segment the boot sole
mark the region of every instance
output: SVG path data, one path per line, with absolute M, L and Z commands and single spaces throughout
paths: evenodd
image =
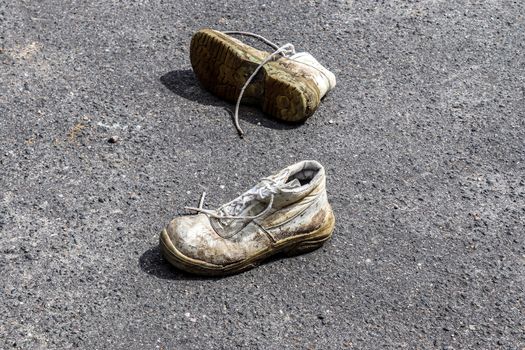
M 233 103 L 237 101 L 242 87 L 258 66 L 269 54 L 243 44 L 222 33 L 208 29 L 202 29 L 192 37 L 190 48 L 190 58 L 193 69 L 198 79 L 205 88 L 217 96 Z M 266 113 L 277 119 L 289 122 L 297 122 L 302 121 L 312 115 L 319 104 L 319 91 L 304 79 L 290 71 L 287 67 L 287 62 L 292 62 L 285 58 L 280 58 L 276 61 L 270 61 L 264 65 L 245 91 L 242 102 L 259 106 Z
M 276 243 L 274 245 L 257 252 L 243 260 L 227 265 L 218 265 L 195 259 L 187 256 L 180 252 L 172 243 L 165 228 L 160 235 L 160 246 L 163 256 L 173 265 L 179 269 L 195 274 L 209 276 L 221 276 L 239 273 L 255 267 L 265 260 L 274 255 L 281 253 L 287 256 L 294 256 L 312 251 L 321 247 L 325 242 L 331 238 L 335 224 L 335 218 L 331 210 L 322 226 L 318 229 L 311 232 L 287 238 Z

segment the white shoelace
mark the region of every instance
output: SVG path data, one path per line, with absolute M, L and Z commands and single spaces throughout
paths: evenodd
M 280 47 L 279 46 L 271 41 L 260 35 L 254 33 L 241 31 L 226 31 L 222 32 L 222 33 L 230 35 L 231 34 L 241 35 L 250 36 L 258 39 L 262 41 L 276 50 Z
M 244 84 L 238 97 L 233 117 L 235 126 L 241 138 L 243 137 L 245 133 L 240 126 L 239 121 L 239 113 L 240 103 L 245 90 L 262 67 L 267 63 L 273 59 L 277 54 L 315 69 L 325 76 L 330 83 L 330 89 L 332 88 L 330 80 L 322 70 L 308 63 L 296 60 L 294 56 L 297 54 L 293 45 L 290 43 L 280 46 L 260 35 L 251 32 L 235 31 L 224 31 L 223 34 L 234 34 L 254 37 L 264 42 L 275 50 L 261 62 Z
M 268 45 L 275 49 L 275 50 L 260 63 L 249 78 L 247 80 L 241 89 L 236 105 L 234 113 L 234 123 L 237 130 L 241 139 L 244 135 L 244 132 L 240 126 L 239 121 L 239 113 L 240 103 L 245 90 L 251 82 L 256 75 L 265 64 L 272 60 L 275 56 L 280 54 L 284 57 L 290 57 L 296 53 L 294 46 L 290 43 L 288 43 L 279 47 L 279 46 L 264 37 L 254 33 L 237 31 L 225 31 L 224 34 L 236 34 L 254 37 L 262 41 Z
M 272 207 L 274 199 L 274 195 L 279 192 L 280 181 L 269 178 L 262 178 L 260 184 L 252 188 L 240 196 L 237 200 L 233 201 L 223 208 L 219 208 L 219 212 L 202 208 L 204 202 L 205 192 L 203 193 L 199 202 L 199 207 L 185 207 L 185 209 L 202 213 L 217 219 L 234 219 L 253 220 L 265 215 Z M 242 215 L 238 215 L 246 206 L 246 205 L 254 200 L 262 201 L 269 197 L 270 198 L 266 208 L 258 214 L 253 216 Z
M 259 64 L 252 74 L 245 83 L 240 92 L 236 105 L 234 115 L 234 120 L 235 126 L 240 136 L 242 137 L 244 136 L 244 132 L 241 128 L 239 124 L 239 118 L 238 114 L 241 100 L 245 90 L 252 80 L 263 66 L 268 62 L 273 59 L 273 57 L 281 53 L 291 50 L 294 52 L 294 48 L 292 44 L 289 43 L 282 46 L 275 51 Z

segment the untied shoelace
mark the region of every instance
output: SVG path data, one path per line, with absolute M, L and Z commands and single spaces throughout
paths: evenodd
M 276 55 L 280 55 L 289 59 L 294 60 L 294 55 L 297 55 L 293 44 L 287 43 L 279 47 L 278 45 L 260 35 L 253 33 L 249 32 L 235 31 L 225 31 L 221 33 L 228 34 L 235 34 L 249 36 L 256 38 L 262 41 L 276 50 L 273 52 L 262 61 L 247 80 L 241 89 L 239 96 L 237 100 L 235 109 L 234 114 L 234 124 L 241 138 L 243 137 L 245 133 L 240 126 L 239 121 L 239 109 L 241 100 L 245 90 L 263 66 L 270 61 L 273 60 Z M 326 76 L 320 69 L 304 62 L 296 61 L 302 64 L 309 66 L 317 70 Z
M 202 213 L 217 219 L 233 219 L 252 220 L 264 216 L 272 207 L 274 200 L 274 195 L 278 193 L 285 180 L 288 177 L 288 173 L 283 173 L 278 179 L 266 178 L 261 179 L 261 183 L 244 193 L 237 199 L 216 211 L 202 208 L 206 192 L 203 193 L 199 202 L 199 207 L 185 207 L 185 209 Z M 245 208 L 247 204 L 254 200 L 263 201 L 268 198 L 269 196 L 269 201 L 265 209 L 257 215 L 252 216 L 242 215 L 237 215 Z

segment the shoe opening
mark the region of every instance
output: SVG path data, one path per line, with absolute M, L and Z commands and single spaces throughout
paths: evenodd
M 290 174 L 286 182 L 289 183 L 293 182 L 295 180 L 299 181 L 300 185 L 303 186 L 308 185 L 316 176 L 320 174 L 321 166 L 316 162 L 306 161 L 299 165 L 298 169 Z

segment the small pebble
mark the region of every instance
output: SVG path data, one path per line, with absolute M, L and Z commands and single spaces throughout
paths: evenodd
M 118 142 L 119 140 L 118 136 L 111 136 L 110 138 L 109 136 L 108 142 L 113 144 Z

